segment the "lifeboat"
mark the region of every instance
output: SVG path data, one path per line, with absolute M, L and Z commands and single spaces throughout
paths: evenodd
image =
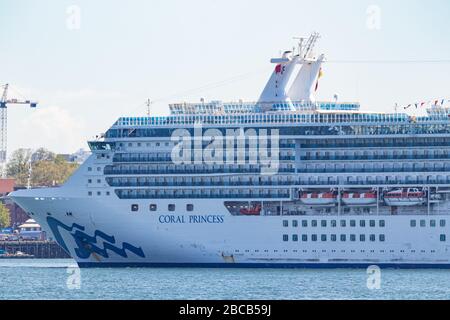
M 402 188 L 404 189 L 399 189 L 388 192 L 384 194 L 384 199 L 385 203 L 389 206 L 409 206 L 420 205 L 424 203 L 426 199 L 426 193 L 416 188 Z
M 310 205 L 331 205 L 336 203 L 337 201 L 337 195 L 334 193 L 330 192 L 327 192 L 323 193 L 302 193 L 300 199 L 300 200 L 303 204 Z
M 256 206 L 248 208 L 244 208 L 240 209 L 240 213 L 243 215 L 250 215 L 248 216 L 256 215 L 254 216 L 260 215 L 261 211 L 261 207 L 260 205 L 256 205 Z
M 342 196 L 342 202 L 347 205 L 371 205 L 376 204 L 377 199 L 377 195 L 376 192 L 356 193 L 358 192 L 344 192 Z

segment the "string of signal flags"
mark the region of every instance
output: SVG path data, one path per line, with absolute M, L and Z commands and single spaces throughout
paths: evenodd
M 450 101 L 449 99 L 433 99 L 435 100 L 424 101 L 424 102 L 408 104 L 408 105 L 403 107 L 404 110 L 406 110 L 412 107 L 414 107 L 417 109 L 421 108 L 425 106 L 438 107 L 442 107 L 448 104 Z

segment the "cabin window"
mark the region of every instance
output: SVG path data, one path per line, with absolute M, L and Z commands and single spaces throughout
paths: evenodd
M 168 211 L 175 211 L 175 204 L 169 204 L 168 207 Z
M 88 183 L 92 183 L 92 179 L 88 179 Z
M 135 212 L 138 211 L 139 207 L 138 204 L 132 204 L 131 207 L 131 211 Z
M 346 220 L 341 220 L 340 223 L 341 227 L 346 227 Z
M 323 234 L 321 236 L 321 240 L 322 242 L 326 242 L 327 240 L 327 235 Z
M 157 209 L 157 205 L 155 204 L 150 204 L 149 208 L 151 212 L 152 211 L 156 211 Z
M 343 242 L 347 241 L 346 240 L 346 236 L 347 235 L 343 234 L 340 236 L 340 240 Z
M 321 222 L 321 226 L 323 227 L 327 227 L 327 221 L 326 220 L 322 220 Z
M 312 220 L 311 223 L 312 228 L 313 227 L 317 227 L 317 220 Z
M 375 224 L 375 220 L 370 220 L 370 227 L 375 227 L 376 223 Z
M 334 234 L 331 235 L 331 240 L 332 242 L 336 242 L 337 240 L 337 236 Z
M 283 241 L 287 242 L 288 240 L 288 235 L 284 234 L 286 235 L 283 235 Z
M 361 242 L 365 242 L 365 235 L 363 234 L 360 235 L 360 240 Z
M 412 227 L 416 227 L 416 220 L 411 220 L 410 223 L 411 228 Z
M 317 235 L 313 234 L 311 237 L 311 240 L 314 242 L 318 241 L 317 240 Z
M 292 226 L 294 227 L 298 227 L 298 221 L 297 220 L 293 220 L 292 222 Z
M 298 235 L 294 234 L 293 236 L 292 234 L 292 241 L 297 242 L 298 242 Z
M 430 227 L 436 227 L 436 220 L 430 220 Z
M 307 242 L 308 240 L 308 236 L 306 235 L 302 235 L 302 240 L 303 242 Z
M 445 227 L 446 223 L 446 221 L 444 220 L 440 220 L 440 227 Z
M 283 220 L 283 227 L 288 227 L 288 220 Z
M 380 220 L 379 223 L 380 228 L 381 227 L 385 227 L 385 220 Z
M 384 242 L 385 240 L 385 235 L 384 234 L 380 234 L 379 236 L 379 240 L 380 242 Z
M 88 167 L 88 171 L 92 171 L 92 167 Z
M 426 225 L 426 221 L 424 220 L 420 220 L 420 227 L 425 227 Z
M 376 238 L 374 234 L 371 234 L 370 237 L 370 241 L 373 242 L 375 241 L 375 237 Z
M 306 220 L 302 220 L 302 227 L 307 227 L 308 225 L 308 221 Z
M 360 227 L 365 227 L 365 220 L 360 220 Z
M 337 221 L 335 220 L 331 220 L 331 227 L 336 227 L 337 225 Z
M 89 196 L 92 196 L 92 192 L 90 190 L 88 193 Z
M 355 242 L 356 240 L 356 235 L 352 234 L 351 236 L 350 234 L 350 240 L 351 242 Z
M 441 242 L 445 242 L 446 240 L 446 235 L 445 234 L 441 234 L 440 236 L 440 240 Z
M 350 226 L 352 227 L 356 227 L 356 221 L 354 220 L 350 220 Z
M 193 211 L 194 209 L 194 205 L 192 204 L 187 204 L 186 206 L 186 210 L 189 211 Z

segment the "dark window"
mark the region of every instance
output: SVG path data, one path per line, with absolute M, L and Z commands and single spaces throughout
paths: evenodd
M 380 220 L 379 223 L 380 228 L 381 227 L 385 227 L 385 220 Z
M 380 242 L 384 242 L 385 240 L 385 235 L 384 234 L 380 234 L 379 236 L 379 240 Z
M 446 235 L 445 234 L 441 234 L 440 236 L 440 240 L 441 242 L 445 242 L 446 240 Z
M 336 220 L 331 220 L 331 225 L 332 227 L 336 227 L 337 225 L 337 224 Z
M 311 239 L 313 242 L 317 241 L 317 235 L 313 234 L 311 237 Z
M 171 211 L 175 211 L 175 204 L 169 204 L 168 206 L 168 210 Z
M 88 179 L 88 183 L 92 183 L 92 179 Z
M 365 242 L 365 235 L 363 234 L 360 235 L 360 240 L 361 242 Z
M 323 242 L 327 241 L 327 235 L 323 235 L 325 234 L 321 235 L 321 241 Z
M 416 220 L 411 220 L 410 223 L 411 228 L 412 227 L 416 227 Z
M 131 207 L 131 211 L 135 212 L 138 211 L 139 207 L 138 204 L 132 204 Z
M 297 220 L 293 220 L 292 222 L 292 226 L 294 227 L 298 227 L 298 221 Z
M 446 223 L 446 220 L 440 220 L 440 227 L 445 227 Z
M 308 238 L 308 236 L 306 235 L 302 235 L 302 240 L 303 242 L 307 242 Z
M 313 227 L 317 227 L 317 220 L 312 220 L 311 223 L 312 228 Z
M 97 183 L 101 183 L 101 179 L 97 179 Z
M 375 224 L 375 220 L 370 220 L 370 227 L 375 227 L 376 223 Z
M 283 241 L 287 242 L 288 240 L 288 235 L 283 235 Z
M 292 234 L 292 241 L 297 242 L 298 240 L 298 235 L 294 234 L 293 236 Z
M 321 226 L 324 227 L 328 226 L 327 225 L 327 221 L 326 220 L 322 220 L 321 222 Z
M 307 227 L 308 225 L 308 221 L 306 220 L 302 220 L 302 227 Z
M 288 220 L 283 220 L 283 227 L 288 227 Z
M 346 227 L 346 220 L 341 220 L 340 223 L 341 227 Z
M 365 220 L 360 220 L 360 227 L 365 227 Z
M 430 220 L 430 227 L 436 227 L 436 220 Z
M 192 204 L 187 204 L 186 206 L 186 210 L 189 211 L 193 211 L 194 209 L 194 205 Z
M 331 240 L 332 242 L 336 242 L 337 240 L 337 236 L 334 234 L 331 235 Z
M 92 167 L 88 167 L 88 171 L 92 171 Z
M 374 242 L 376 237 L 375 236 L 373 233 L 371 236 L 370 234 L 370 241 L 373 242 Z
M 101 194 L 101 192 L 99 191 L 97 191 L 97 195 L 100 196 Z
M 350 240 L 351 242 L 355 242 L 356 240 L 356 235 L 352 234 L 351 236 L 350 234 Z
M 420 227 L 425 227 L 426 225 L 426 221 L 424 220 L 420 220 Z
M 354 220 L 350 220 L 350 226 L 352 227 L 356 227 L 356 221 Z
M 343 234 L 340 236 L 340 240 L 343 242 L 347 241 L 346 240 L 346 236 L 347 235 Z
M 106 195 L 109 196 L 110 194 L 110 192 L 108 191 L 106 191 Z
M 90 190 L 88 193 L 89 196 L 92 196 L 92 192 Z
M 157 205 L 155 204 L 150 204 L 149 208 L 151 212 L 152 211 L 156 211 L 157 209 Z

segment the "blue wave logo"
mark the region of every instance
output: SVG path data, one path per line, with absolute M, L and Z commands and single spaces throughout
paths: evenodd
M 69 251 L 60 233 L 60 227 L 70 233 L 74 239 L 77 245 L 75 252 L 78 257 L 84 259 L 88 258 L 91 254 L 98 260 L 98 256 L 101 256 L 105 258 L 109 258 L 108 251 L 111 251 L 124 258 L 128 258 L 127 251 L 131 252 L 140 257 L 145 258 L 145 256 L 141 247 L 136 247 L 126 242 L 123 242 L 121 247 L 117 247 L 115 238 L 99 230 L 95 230 L 94 235 L 91 236 L 84 232 L 85 228 L 79 224 L 73 223 L 71 227 L 52 217 L 47 217 L 47 222 L 56 240 L 61 247 L 68 252 Z M 102 247 L 100 247 L 96 244 L 102 243 Z

